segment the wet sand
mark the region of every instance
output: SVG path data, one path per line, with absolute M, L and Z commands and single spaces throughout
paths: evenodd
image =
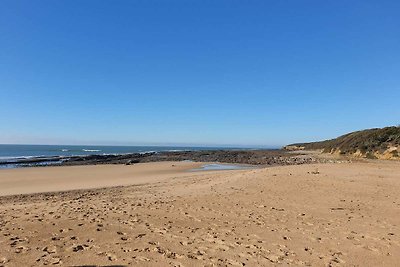
M 195 168 L 199 168 L 205 163 L 183 162 L 159 162 L 157 163 L 141 163 L 133 165 L 94 165 L 84 166 L 52 167 L 39 167 L 29 168 L 7 169 L 0 170 L 0 196 L 9 195 L 72 190 L 77 189 L 89 189 L 107 187 L 133 185 L 158 182 L 173 176 L 185 176 L 185 172 Z
M 400 259 L 400 162 L 373 161 L 365 163 L 318 164 L 278 167 L 250 170 L 199 172 L 186 172 L 191 167 L 185 163 L 153 163 L 129 166 L 122 165 L 37 168 L 0 171 L 1 194 L 72 189 L 83 185 L 87 188 L 110 186 L 112 181 L 125 186 L 28 195 L 4 196 L 0 198 L 0 266 L 36 266 L 47 265 L 80 266 L 84 265 L 115 266 L 266 266 L 286 265 L 325 266 L 398 266 Z M 54 179 L 59 179 L 61 186 L 57 183 L 47 184 Z

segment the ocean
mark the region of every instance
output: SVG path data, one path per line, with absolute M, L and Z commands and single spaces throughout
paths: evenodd
M 194 147 L 164 146 L 99 146 L 85 145 L 87 146 L 77 145 L 10 145 L 0 145 L 0 163 L 8 162 L 33 158 L 67 157 L 74 156 L 97 155 L 127 154 L 132 153 L 142 153 L 168 151 L 193 151 L 204 150 L 227 149 L 234 149 L 236 148 L 218 147 Z

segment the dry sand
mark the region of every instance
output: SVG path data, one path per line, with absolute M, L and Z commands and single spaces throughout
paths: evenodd
M 280 167 L 252 170 L 213 172 L 187 172 L 190 163 L 153 163 L 130 166 L 96 166 L 52 168 L 34 168 L 19 170 L 0 170 L 0 194 L 20 193 L 110 186 L 114 184 L 130 186 L 28 195 L 4 196 L 0 198 L 0 265 L 11 266 L 61 265 L 66 266 L 99 265 L 104 266 L 264 266 L 287 265 L 326 266 L 400 266 L 400 164 L 396 162 L 375 161 L 367 163 L 323 164 Z

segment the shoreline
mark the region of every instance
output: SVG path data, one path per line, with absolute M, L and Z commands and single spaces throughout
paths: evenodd
M 239 169 L 223 169 L 222 164 L 220 169 L 202 169 L 208 163 L 184 162 L 173 162 L 165 161 L 163 162 L 157 162 L 139 163 L 131 166 L 123 165 L 92 165 L 70 166 L 58 166 L 53 168 L 43 167 L 6 169 L 0 170 L 0 198 L 6 196 L 66 192 L 76 190 L 93 190 L 95 189 L 137 185 L 149 183 L 161 182 L 172 177 L 174 179 L 179 178 L 200 176 L 209 173 L 218 172 L 233 171 L 237 172 L 242 170 L 238 164 Z
M 99 154 L 79 156 L 65 156 L 33 157 L 10 160 L 0 162 L 0 169 L 8 169 L 24 167 L 70 166 L 91 165 L 113 164 L 124 164 L 129 165 L 148 162 L 177 161 L 184 161 L 188 160 L 196 162 L 213 162 L 271 166 L 272 165 L 293 165 L 322 162 L 319 158 L 304 152 L 296 152 L 274 149 L 264 149 L 262 150 L 215 150 L 171 151 L 137 153 L 98 155 Z

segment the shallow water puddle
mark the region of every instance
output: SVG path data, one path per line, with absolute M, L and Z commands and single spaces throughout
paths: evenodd
M 207 171 L 226 170 L 238 170 L 253 169 L 257 167 L 245 165 L 231 164 L 220 164 L 214 163 L 216 164 L 208 164 L 204 165 L 199 168 L 196 168 L 189 171 Z

